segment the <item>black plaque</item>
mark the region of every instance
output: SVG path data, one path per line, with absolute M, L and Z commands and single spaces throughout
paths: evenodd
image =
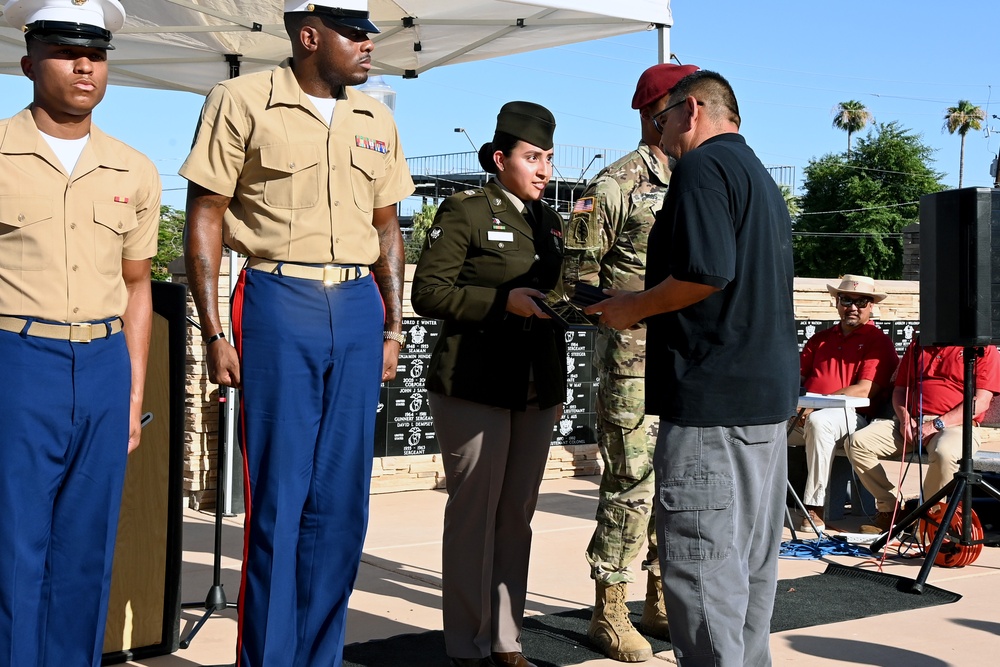
M 814 334 L 824 330 L 836 324 L 836 321 L 830 320 L 796 320 L 796 332 L 799 351 L 803 349 L 805 344 Z

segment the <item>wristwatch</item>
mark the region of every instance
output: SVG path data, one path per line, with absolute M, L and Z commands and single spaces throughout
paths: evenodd
M 384 331 L 383 336 L 384 340 L 391 340 L 395 341 L 399 343 L 401 350 L 405 345 L 406 339 L 406 335 L 403 333 L 398 333 L 390 331 Z
M 946 427 L 943 421 L 939 416 L 933 420 L 932 424 L 935 429 L 939 431 L 943 431 Z

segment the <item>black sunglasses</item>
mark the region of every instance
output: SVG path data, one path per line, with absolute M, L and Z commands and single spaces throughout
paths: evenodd
M 686 97 L 676 103 L 669 105 L 661 111 L 652 116 L 651 120 L 656 131 L 662 134 L 663 132 L 663 127 L 660 119 L 671 110 L 678 106 L 683 105 L 686 101 Z M 700 101 L 696 101 L 698 106 L 704 106 L 704 103 Z
M 874 300 L 870 297 L 864 296 L 855 298 L 839 295 L 838 297 L 838 301 L 841 306 L 848 307 L 855 305 L 859 310 L 864 308 L 871 304 Z

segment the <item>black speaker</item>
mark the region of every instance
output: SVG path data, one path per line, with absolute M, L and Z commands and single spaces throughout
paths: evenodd
M 1000 189 L 978 188 L 964 188 L 926 195 L 920 198 L 920 284 L 921 340 L 922 344 L 976 346 L 1000 343 Z

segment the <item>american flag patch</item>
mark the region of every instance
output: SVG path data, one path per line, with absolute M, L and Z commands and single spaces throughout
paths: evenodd
M 574 213 L 588 213 L 593 211 L 594 207 L 594 197 L 585 197 L 576 201 L 572 211 Z

